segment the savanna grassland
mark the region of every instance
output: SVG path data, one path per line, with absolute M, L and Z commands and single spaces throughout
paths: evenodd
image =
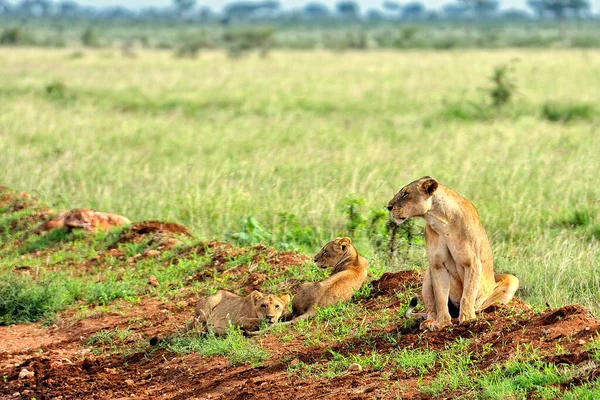
M 232 58 L 222 51 L 203 51 L 197 59 L 175 58 L 170 51 L 149 50 L 0 48 L 0 186 L 0 205 L 0 326 L 6 340 L 0 350 L 1 395 L 5 398 L 111 398 L 134 395 L 141 398 L 347 398 L 597 398 L 600 394 L 600 324 L 594 316 L 600 312 L 600 190 L 596 173 L 600 168 L 600 52 L 591 49 L 330 52 L 272 51 L 265 58 L 255 54 Z M 405 183 L 429 174 L 475 203 L 491 241 L 497 271 L 514 273 L 521 281 L 519 301 L 481 313 L 476 321 L 439 332 L 423 332 L 403 315 L 410 297 L 419 292 L 419 274 L 427 265 L 421 221 L 396 233 L 387 222 L 386 204 Z M 351 236 L 359 252 L 368 258 L 370 277 L 353 302 L 321 309 L 314 321 L 304 321 L 292 329 L 249 339 L 234 329 L 227 338 L 180 334 L 152 348 L 147 339 L 174 333 L 190 317 L 197 295 L 228 289 L 243 294 L 256 288 L 267 293 L 290 293 L 298 282 L 326 277 L 310 260 L 323 243 L 339 235 Z M 156 234 L 135 225 L 97 234 L 59 229 L 38 236 L 34 228 L 52 213 L 44 204 L 56 210 L 84 207 L 126 215 L 131 221 L 173 221 L 189 228 L 191 235 Z
M 491 239 L 498 269 L 518 275 L 524 287 L 522 297 L 532 304 L 559 305 L 576 302 L 599 309 L 600 197 L 596 176 L 600 166 L 599 110 L 600 94 L 593 86 L 600 80 L 600 52 L 576 50 L 334 53 L 326 52 L 275 52 L 265 59 L 252 56 L 233 61 L 221 53 L 206 53 L 196 60 L 174 59 L 170 53 L 142 52 L 131 60 L 109 50 L 89 51 L 74 59 L 68 50 L 5 49 L 0 52 L 0 126 L 3 180 L 4 185 L 33 193 L 55 208 L 89 207 L 127 215 L 131 220 L 155 219 L 180 221 L 200 237 L 228 239 L 228 234 L 245 232 L 280 246 L 289 244 L 310 253 L 334 235 L 348 234 L 348 215 L 343 210 L 350 200 L 367 219 L 371 210 L 381 209 L 400 187 L 426 173 L 461 193 L 476 205 Z M 491 74 L 496 66 L 510 63 L 516 88 L 510 102 L 502 107 L 490 107 Z M 425 265 L 423 251 L 404 269 Z M 360 250 L 377 257 L 367 239 Z M 256 218 L 262 231 L 249 227 L 248 217 Z

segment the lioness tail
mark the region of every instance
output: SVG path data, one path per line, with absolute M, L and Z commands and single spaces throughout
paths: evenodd
M 407 318 L 409 318 L 413 317 L 413 310 L 417 307 L 418 303 L 418 298 L 419 297 L 415 296 L 410 300 L 409 306 L 405 314 L 406 319 Z M 418 317 L 418 314 L 415 314 L 415 317 Z

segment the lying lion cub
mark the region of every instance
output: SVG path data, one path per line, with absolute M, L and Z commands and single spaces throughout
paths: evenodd
M 519 285 L 519 281 L 515 276 L 507 274 L 494 274 L 492 253 L 487 235 L 480 221 L 476 208 L 470 202 L 454 191 L 441 185 L 433 178 L 426 176 L 403 187 L 389 203 L 387 207 L 396 223 L 400 224 L 410 217 L 422 217 L 426 220 L 425 233 L 427 254 L 430 266 L 425 272 L 422 292 L 426 313 L 426 319 L 421 325 L 421 329 L 437 330 L 452 324 L 449 309 L 458 308 L 459 324 L 475 318 L 475 311 L 483 310 L 496 302 L 507 303 L 514 295 Z M 416 305 L 416 299 L 412 299 L 409 314 Z
M 294 318 L 290 321 L 276 325 L 289 325 L 301 320 L 307 319 L 315 315 L 318 308 L 333 305 L 341 301 L 349 301 L 356 291 L 360 289 L 366 278 L 368 263 L 365 258 L 359 255 L 349 237 L 335 239 L 325 245 L 315 257 L 314 262 L 321 268 L 333 267 L 331 277 L 319 282 L 303 283 L 294 296 L 292 306 Z M 253 332 L 249 335 L 258 335 L 266 330 Z
M 230 325 L 237 326 L 247 332 L 259 330 L 262 320 L 272 325 L 278 321 L 283 313 L 287 311 L 290 301 L 290 295 L 279 297 L 272 295 L 265 295 L 258 291 L 254 291 L 247 296 L 243 297 L 221 289 L 215 294 L 201 298 L 196 307 L 193 321 L 188 323 L 182 333 L 195 329 L 201 331 L 208 329 L 216 335 L 221 335 L 229 331 Z M 157 344 L 161 339 L 155 337 L 150 340 L 151 345 Z

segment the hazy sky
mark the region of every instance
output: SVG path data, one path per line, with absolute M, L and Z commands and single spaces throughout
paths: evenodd
M 172 0 L 131 0 L 127 1 L 105 0 L 78 0 L 77 3 L 96 6 L 115 5 L 121 5 L 133 8 L 140 8 L 146 6 L 164 6 L 172 4 Z M 216 0 L 198 0 L 196 4 L 208 6 L 215 10 L 219 10 L 230 1 Z M 526 8 L 526 0 L 500 0 L 501 8 Z M 384 0 L 354 0 L 360 4 L 362 9 L 375 8 L 380 8 Z M 278 0 L 283 7 L 288 8 L 300 7 L 310 1 L 308 0 Z M 429 8 L 439 8 L 441 5 L 453 2 L 453 0 L 421 0 Z M 593 8 L 596 12 L 600 10 L 600 0 L 589 0 Z M 333 7 L 339 0 L 315 0 Z M 399 3 L 406 3 L 413 0 L 400 0 Z

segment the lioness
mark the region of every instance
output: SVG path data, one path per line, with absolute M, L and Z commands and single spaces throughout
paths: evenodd
M 321 268 L 333 267 L 330 277 L 322 281 L 303 283 L 298 289 L 293 299 L 292 306 L 294 319 L 276 325 L 290 325 L 300 320 L 307 319 L 315 315 L 317 308 L 329 306 L 341 301 L 349 301 L 357 290 L 361 287 L 367 276 L 368 261 L 359 255 L 349 237 L 335 239 L 324 246 L 317 254 L 314 259 L 315 264 Z M 253 332 L 249 335 L 257 335 L 264 331 Z
M 195 307 L 194 320 L 188 323 L 182 333 L 195 329 L 202 331 L 208 329 L 216 335 L 221 335 L 228 332 L 230 325 L 238 326 L 243 330 L 247 332 L 259 330 L 262 320 L 272 325 L 278 321 L 283 313 L 287 311 L 291 299 L 288 294 L 280 297 L 272 295 L 265 295 L 256 290 L 244 297 L 235 294 L 225 290 L 219 290 L 216 294 L 202 297 Z M 157 344 L 160 340 L 157 336 L 149 341 L 151 345 Z
M 513 296 L 519 285 L 518 278 L 509 274 L 494 274 L 492 253 L 487 235 L 480 221 L 478 213 L 473 204 L 454 191 L 441 185 L 433 178 L 426 176 L 403 187 L 387 205 L 395 222 L 399 224 L 412 217 L 423 217 L 426 222 L 425 233 L 427 254 L 430 266 L 425 272 L 422 293 L 427 319 L 421 324 L 420 329 L 438 330 L 451 324 L 449 305 L 457 307 L 459 324 L 475 318 L 475 312 L 486 308 L 496 302 L 507 303 Z

